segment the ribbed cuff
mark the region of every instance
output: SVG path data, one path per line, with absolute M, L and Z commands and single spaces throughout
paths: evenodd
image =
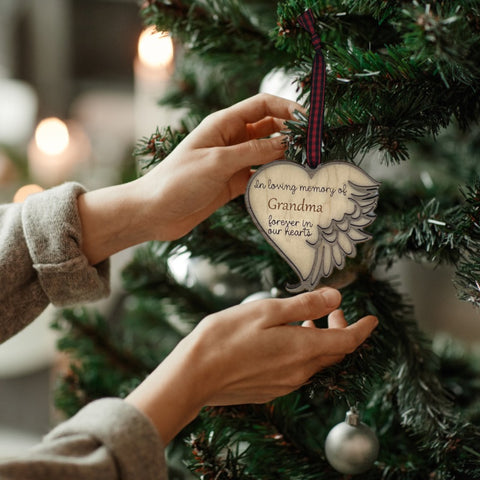
M 83 187 L 76 183 L 68 183 L 28 197 L 23 207 L 22 214 L 22 223 L 27 244 L 34 268 L 38 273 L 40 284 L 52 304 L 59 306 L 94 301 L 109 295 L 109 260 L 102 262 L 95 266 L 91 266 L 81 250 L 82 235 L 80 219 L 77 206 L 77 197 L 86 191 Z
M 106 398 L 90 403 L 69 420 L 61 424 L 49 433 L 44 440 L 52 440 L 79 434 L 86 434 L 94 438 L 106 447 L 112 456 L 120 472 L 119 478 L 123 480 L 158 480 L 162 478 L 167 478 L 163 445 L 157 432 L 150 420 L 134 407 L 118 398 Z

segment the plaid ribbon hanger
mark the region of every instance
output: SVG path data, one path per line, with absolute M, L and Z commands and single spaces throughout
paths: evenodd
M 305 29 L 312 37 L 312 44 L 316 52 L 313 63 L 311 84 L 309 122 L 307 136 L 307 163 L 310 168 L 314 169 L 321 163 L 321 153 L 323 133 L 324 115 L 326 72 L 325 61 L 322 53 L 320 36 L 315 32 L 315 20 L 311 9 L 307 9 L 297 20 L 301 27 Z

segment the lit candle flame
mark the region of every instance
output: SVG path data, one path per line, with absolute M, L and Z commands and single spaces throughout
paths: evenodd
M 68 129 L 65 123 L 59 119 L 54 117 L 44 119 L 40 122 L 35 131 L 35 140 L 38 148 L 44 153 L 51 155 L 57 155 L 66 150 L 69 144 L 69 134 Z
M 172 62 L 174 55 L 174 51 L 172 39 L 167 32 L 158 32 L 154 26 L 151 26 L 144 30 L 139 37 L 138 46 L 138 54 L 141 61 L 148 66 L 153 67 L 167 66 Z

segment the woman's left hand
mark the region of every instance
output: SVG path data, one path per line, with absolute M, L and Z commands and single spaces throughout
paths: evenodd
M 297 103 L 267 94 L 260 94 L 225 109 L 209 115 L 201 123 L 171 154 L 141 180 L 143 190 L 149 197 L 148 204 L 154 206 L 150 212 L 150 224 L 156 227 L 155 239 L 169 240 L 181 237 L 209 216 L 217 209 L 235 197 L 245 192 L 246 186 L 251 174 L 251 167 L 283 158 L 286 147 L 284 136 L 270 136 L 285 128 L 285 120 L 293 119 L 293 111 L 303 109 Z
M 283 136 L 270 136 L 285 127 L 285 120 L 293 118 L 294 110 L 303 110 L 299 104 L 282 98 L 266 94 L 259 94 L 230 107 L 212 114 L 205 118 L 197 128 L 189 134 L 169 156 L 144 176 L 132 182 L 88 192 L 79 197 L 78 202 L 83 234 L 82 249 L 92 265 L 96 264 L 114 253 L 136 244 L 151 240 L 171 240 L 179 238 L 187 233 L 221 206 L 244 192 L 251 173 L 251 167 L 283 158 L 285 147 Z

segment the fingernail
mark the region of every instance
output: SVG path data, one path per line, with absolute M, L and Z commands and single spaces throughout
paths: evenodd
M 285 150 L 288 146 L 288 137 L 287 135 L 284 135 L 276 137 L 276 140 L 275 147 L 280 150 Z
M 325 300 L 326 306 L 329 307 L 335 307 L 339 305 L 341 301 L 341 295 L 339 291 L 331 288 L 326 288 L 322 290 L 322 294 Z

